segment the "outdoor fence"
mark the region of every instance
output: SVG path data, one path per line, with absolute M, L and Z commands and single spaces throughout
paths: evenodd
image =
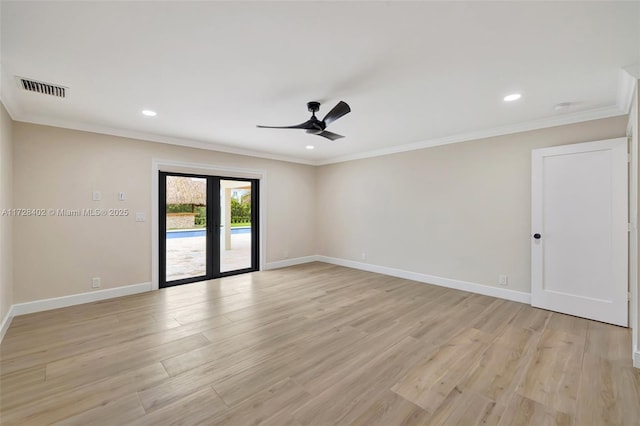
M 249 216 L 235 216 L 231 218 L 231 223 L 250 223 L 251 221 L 251 217 Z M 194 218 L 195 224 L 195 226 L 199 226 L 203 227 L 206 226 L 206 217 L 204 216 L 197 216 Z
M 251 222 L 251 217 L 249 216 L 232 216 L 231 221 L 231 223 L 247 223 Z

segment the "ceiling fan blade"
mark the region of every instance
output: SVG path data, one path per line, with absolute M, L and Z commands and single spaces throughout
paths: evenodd
M 258 125 L 255 127 L 260 128 L 283 129 L 307 129 L 314 128 L 311 122 L 312 121 L 307 121 L 307 122 L 296 125 L 290 126 L 268 126 Z
M 323 120 L 325 123 L 327 125 L 341 117 L 350 112 L 351 110 L 348 104 L 342 101 L 340 101 L 333 109 L 329 111 Z
M 342 138 L 346 137 L 332 132 L 327 131 L 323 131 L 319 133 L 316 135 L 322 136 L 333 141 Z

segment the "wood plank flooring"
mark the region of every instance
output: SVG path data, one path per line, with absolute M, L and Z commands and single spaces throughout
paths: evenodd
M 315 263 L 277 270 L 253 273 L 14 318 L 0 348 L 0 423 L 4 425 L 258 425 L 598 425 L 640 425 L 640 371 L 631 366 L 631 333 L 627 329 L 537 309 L 514 302 L 321 263 Z

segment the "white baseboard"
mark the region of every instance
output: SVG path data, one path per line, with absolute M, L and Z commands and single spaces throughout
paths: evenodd
M 523 303 L 530 304 L 530 294 L 512 290 L 488 286 L 480 284 L 435 276 L 387 267 L 318 255 L 308 256 L 267 263 L 264 266 L 264 271 L 318 261 L 327 263 L 411 280 L 485 295 Z M 14 304 L 5 317 L 0 328 L 0 343 L 14 316 L 71 306 L 149 291 L 153 288 L 150 282 L 66 296 L 23 303 Z M 640 353 L 636 352 L 634 356 L 634 364 L 640 368 Z
M 635 351 L 633 358 L 633 366 L 640 369 L 640 351 Z
M 14 313 L 13 304 L 3 319 L 1 324 L 0 327 L 0 343 L 1 343 L 4 336 L 9 327 L 14 316 Z
M 269 270 L 298 265 L 301 264 L 317 261 L 319 256 L 313 255 L 311 256 L 301 257 L 283 260 L 283 261 L 270 262 L 265 264 L 263 270 Z
M 419 273 L 359 262 L 324 256 L 315 256 L 317 261 L 378 273 L 411 280 L 475 293 L 504 299 L 523 303 L 530 304 L 531 298 L 530 292 L 528 293 L 484 285 L 475 283 L 440 277 Z
M 12 307 L 13 315 L 20 315 L 43 311 L 53 309 L 108 299 L 149 291 L 151 290 L 151 282 L 113 288 L 78 294 L 15 304 Z

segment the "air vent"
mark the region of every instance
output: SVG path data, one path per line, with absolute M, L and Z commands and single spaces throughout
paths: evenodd
M 68 88 L 66 87 L 52 84 L 29 79 L 18 77 L 16 77 L 19 86 L 23 89 L 29 91 L 58 97 L 65 98 L 67 93 Z

